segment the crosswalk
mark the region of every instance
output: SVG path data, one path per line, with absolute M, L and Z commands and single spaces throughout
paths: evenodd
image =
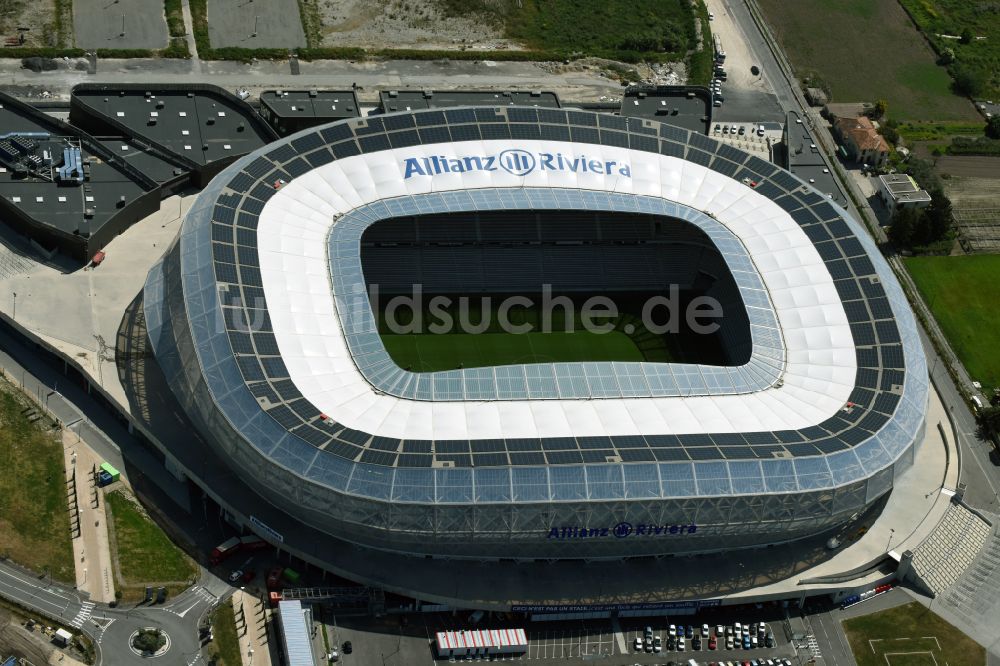
M 813 657 L 818 659 L 822 657 L 821 651 L 817 639 L 812 634 L 807 637 L 807 644 L 810 650 Z
M 73 620 L 69 623 L 73 628 L 80 629 L 84 623 L 88 620 L 91 615 L 96 604 L 88 601 L 89 602 L 83 602 L 80 610 Z

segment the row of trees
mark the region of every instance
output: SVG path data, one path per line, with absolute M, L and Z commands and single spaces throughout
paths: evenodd
M 889 240 L 899 249 L 911 249 L 923 247 L 945 239 L 949 236 L 953 222 L 952 203 L 945 193 L 943 185 L 938 175 L 933 171 L 933 165 L 930 161 L 912 157 L 908 165 L 908 173 L 922 189 L 928 192 L 931 198 L 930 206 L 923 209 L 904 208 L 898 211 L 891 222 L 888 234 Z

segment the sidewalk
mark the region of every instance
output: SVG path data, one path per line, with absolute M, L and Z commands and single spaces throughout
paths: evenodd
M 240 589 L 231 596 L 231 602 L 233 606 L 237 625 L 237 633 L 242 661 L 245 666 L 270 666 L 272 662 L 270 648 L 270 637 L 267 625 L 269 618 L 270 612 L 257 596 L 247 593 Z
M 107 518 L 104 508 L 103 494 L 95 487 L 91 470 L 102 462 L 79 437 L 76 433 L 63 430 L 62 437 L 68 479 L 76 470 L 76 494 L 79 510 L 80 535 L 73 539 L 73 548 L 77 587 L 82 592 L 89 593 L 91 602 L 109 603 L 115 600 L 114 579 L 107 524 Z M 95 508 L 95 496 L 98 503 Z

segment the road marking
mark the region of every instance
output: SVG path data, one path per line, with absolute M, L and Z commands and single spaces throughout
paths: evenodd
M 627 654 L 627 649 L 623 632 L 617 617 L 613 617 L 611 621 L 615 639 L 620 654 Z
M 84 623 L 90 616 L 96 604 L 93 602 L 84 602 L 82 605 L 80 610 L 76 616 L 69 624 L 76 629 L 80 629 Z

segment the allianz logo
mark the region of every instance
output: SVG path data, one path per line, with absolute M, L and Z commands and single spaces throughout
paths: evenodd
M 545 152 L 534 153 L 521 149 L 508 149 L 493 155 L 409 157 L 404 160 L 404 180 L 416 176 L 433 176 L 445 173 L 463 173 L 473 171 L 504 171 L 518 177 L 526 176 L 535 171 L 559 171 L 579 173 L 593 173 L 601 175 L 616 175 L 631 178 L 630 164 L 612 160 L 594 159 L 584 155 L 567 155 L 560 152 L 551 153 Z

